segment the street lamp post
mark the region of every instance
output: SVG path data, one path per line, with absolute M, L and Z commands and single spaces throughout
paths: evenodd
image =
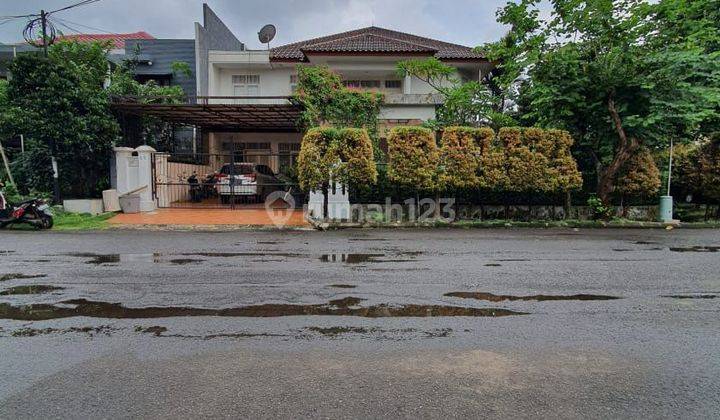
M 671 181 L 672 175 L 673 157 L 673 153 L 674 145 L 673 140 L 671 137 L 670 144 L 669 165 L 668 169 L 667 194 L 660 197 L 660 204 L 659 208 L 660 216 L 660 220 L 663 222 L 668 223 L 673 221 L 673 197 L 669 194 L 671 194 Z

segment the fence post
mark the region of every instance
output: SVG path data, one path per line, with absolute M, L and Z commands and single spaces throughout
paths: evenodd
M 160 152 L 155 154 L 155 177 L 154 181 L 156 186 L 157 202 L 159 208 L 166 208 L 170 206 L 170 201 L 168 189 L 169 178 L 168 169 L 168 160 L 169 154 Z

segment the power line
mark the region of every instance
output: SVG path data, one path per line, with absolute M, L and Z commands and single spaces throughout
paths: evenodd
M 100 1 L 98 0 L 84 0 L 72 5 L 71 5 L 58 9 L 48 12 L 46 13 L 50 14 L 70 9 L 82 6 Z
M 118 33 L 109 31 L 94 27 L 83 24 L 76 22 L 63 18 L 53 17 L 53 19 L 57 22 L 62 25 L 63 23 L 67 25 L 68 24 L 92 30 L 101 32 L 112 35 L 118 35 Z
M 94 3 L 101 0 L 84 0 L 80 2 L 75 4 L 74 4 L 58 9 L 51 11 L 46 12 L 49 16 L 49 14 L 67 10 L 78 7 Z M 0 20 L 11 19 L 31 18 L 40 16 L 39 13 L 20 15 L 16 15 L 0 16 Z

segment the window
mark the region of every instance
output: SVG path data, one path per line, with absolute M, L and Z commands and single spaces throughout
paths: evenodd
M 233 96 L 258 96 L 260 92 L 260 75 L 232 75 L 233 91 Z
M 290 74 L 290 88 L 292 93 L 295 93 L 297 89 L 298 77 L 296 74 L 292 74 L 291 76 Z
M 379 89 L 381 85 L 380 80 L 345 80 L 343 82 L 346 87 L 351 88 L 374 89 Z
M 385 80 L 385 88 L 388 89 L 400 89 L 401 87 L 401 81 L 399 80 Z

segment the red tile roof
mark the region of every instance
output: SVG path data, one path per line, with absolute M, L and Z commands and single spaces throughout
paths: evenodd
M 373 26 L 369 27 L 280 46 L 271 49 L 271 60 L 295 60 L 302 61 L 306 59 L 305 52 L 352 53 L 370 52 L 377 53 L 412 53 L 425 52 L 439 59 L 470 59 L 485 60 L 485 57 L 468 47 Z
M 134 33 L 112 34 L 87 34 L 65 35 L 60 36 L 56 39 L 60 40 L 75 41 L 82 43 L 86 43 L 100 41 L 110 41 L 114 49 L 123 49 L 125 45 L 125 40 L 142 39 L 156 39 L 151 35 L 144 31 L 139 31 Z

